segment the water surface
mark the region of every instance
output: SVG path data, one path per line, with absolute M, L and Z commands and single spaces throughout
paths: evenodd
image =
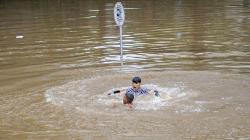
M 250 29 L 250 0 L 200 1 L 192 0 L 122 1 L 125 8 L 126 19 L 123 27 L 124 35 L 123 63 L 121 67 L 119 41 L 119 29 L 115 24 L 113 17 L 114 2 L 109 0 L 63 1 L 36 1 L 0 0 L 0 125 L 0 139 L 157 139 L 217 139 L 250 139 L 250 111 L 249 96 L 250 86 L 250 39 L 249 35 Z M 136 75 L 141 76 L 145 85 L 158 88 L 162 94 L 161 98 L 151 97 L 143 97 L 136 99 L 137 106 L 133 111 L 129 110 L 121 104 L 121 97 L 112 96 L 107 98 L 106 94 L 116 88 L 125 88 L 130 86 L 130 79 Z

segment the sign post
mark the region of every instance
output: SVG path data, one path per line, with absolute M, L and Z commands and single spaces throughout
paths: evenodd
M 122 2 L 118 2 L 115 4 L 114 11 L 114 18 L 117 26 L 118 24 L 120 31 L 120 60 L 123 64 L 123 43 L 122 38 L 123 40 L 122 35 L 122 26 L 124 22 L 125 18 L 125 14 L 124 9 L 121 3 Z

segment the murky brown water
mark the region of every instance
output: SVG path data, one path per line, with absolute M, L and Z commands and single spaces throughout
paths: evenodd
M 123 1 L 126 15 L 126 19 L 124 27 L 124 62 L 122 67 L 120 62 L 119 33 L 113 19 L 113 9 L 115 2 L 98 0 L 80 1 L 36 1 L 0 0 L 0 139 L 112 139 L 232 139 L 250 139 L 250 39 L 250 0 L 203 1 L 191 0 L 175 0 Z M 121 98 L 116 96 L 107 97 L 106 93 L 117 88 L 124 88 L 130 86 L 130 78 L 136 75 L 141 76 L 145 85 L 159 89 L 161 93 L 161 98 L 147 96 L 135 98 L 135 110 L 128 110 L 121 103 Z

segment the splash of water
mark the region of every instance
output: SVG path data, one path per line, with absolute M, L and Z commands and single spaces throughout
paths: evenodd
M 111 89 L 101 93 L 104 89 L 108 89 L 107 85 L 103 85 L 104 87 L 96 92 L 95 90 L 93 91 L 94 87 L 88 86 L 93 84 L 99 78 L 89 79 L 81 80 L 70 82 L 60 86 L 53 87 L 47 90 L 45 96 L 47 102 L 60 106 L 62 106 L 68 109 L 71 108 L 80 109 L 85 111 L 88 110 L 97 110 L 101 111 L 111 107 L 115 104 L 122 105 L 122 96 L 118 94 L 113 95 L 109 96 L 107 94 L 117 89 L 125 90 L 129 87 L 119 87 L 115 89 Z M 160 95 L 159 97 L 152 95 L 141 95 L 135 98 L 134 103 L 134 110 L 158 110 L 164 107 L 172 105 L 176 101 L 181 100 L 187 97 L 191 94 L 189 90 L 183 85 L 178 84 L 178 85 L 171 87 L 162 87 L 156 84 L 148 84 L 142 85 L 149 89 L 158 90 Z
M 137 110 L 157 110 L 161 108 L 161 107 L 168 106 L 170 105 L 170 101 L 173 100 L 179 99 L 186 96 L 187 94 L 182 87 L 161 87 L 157 85 L 153 84 L 145 84 L 147 85 L 143 85 L 149 89 L 156 90 L 158 90 L 160 94 L 160 96 L 159 97 L 152 95 L 141 95 L 135 98 L 134 103 L 136 111 Z M 122 96 L 115 94 L 110 97 L 107 96 L 108 93 L 112 93 L 115 89 L 111 89 L 98 97 L 98 103 L 102 104 L 111 105 L 115 103 L 121 103 L 122 99 Z M 121 88 L 116 88 L 119 89 L 124 90 L 130 87 L 119 87 Z

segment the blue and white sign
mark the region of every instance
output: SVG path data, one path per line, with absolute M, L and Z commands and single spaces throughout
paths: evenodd
M 115 5 L 114 10 L 114 17 L 115 21 L 118 26 L 122 26 L 124 22 L 125 18 L 125 14 L 124 9 L 121 2 L 117 2 Z
M 114 11 L 114 18 L 117 26 L 118 24 L 120 31 L 120 59 L 122 66 L 123 64 L 123 43 L 122 39 L 123 41 L 122 32 L 122 26 L 124 22 L 125 18 L 125 14 L 124 9 L 121 3 L 122 2 L 118 2 L 115 4 Z

